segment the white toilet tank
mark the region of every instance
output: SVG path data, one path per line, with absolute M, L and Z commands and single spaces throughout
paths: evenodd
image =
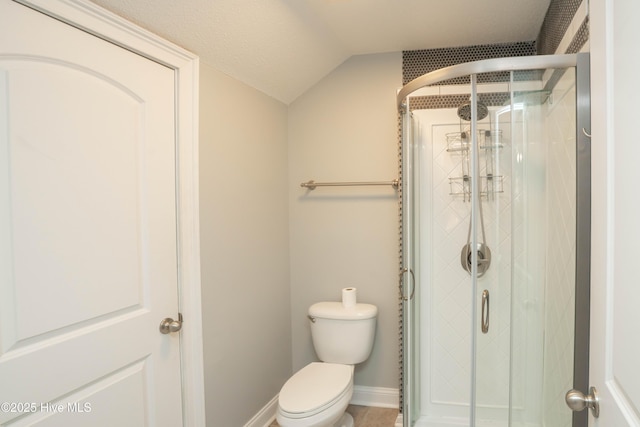
M 365 361 L 369 356 L 373 346 L 376 324 L 377 309 L 375 305 L 359 303 L 347 308 L 340 302 L 319 302 L 311 306 L 308 311 L 313 342 L 317 356 L 323 362 L 353 365 Z

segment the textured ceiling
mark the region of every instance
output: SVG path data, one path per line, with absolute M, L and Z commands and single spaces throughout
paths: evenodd
M 433 48 L 536 40 L 550 0 L 91 0 L 107 9 L 197 54 L 203 62 L 287 104 L 292 101 L 352 55 Z

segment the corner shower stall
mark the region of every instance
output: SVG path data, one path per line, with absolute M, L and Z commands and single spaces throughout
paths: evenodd
M 586 425 L 586 412 L 572 413 L 565 403 L 565 393 L 572 388 L 587 390 L 590 196 L 589 99 L 588 54 L 576 54 L 492 59 L 457 65 L 426 74 L 405 85 L 397 96 L 401 122 L 402 262 L 400 279 L 403 333 L 402 414 L 404 427 L 491 426 L 529 426 L 562 427 Z

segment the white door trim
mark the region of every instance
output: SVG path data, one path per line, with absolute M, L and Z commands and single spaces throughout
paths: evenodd
M 13 0 L 23 4 L 175 70 L 177 165 L 178 260 L 179 305 L 185 319 L 181 334 L 183 417 L 185 427 L 205 426 L 204 380 L 201 302 L 198 187 L 198 104 L 199 60 L 197 56 L 161 38 L 86 0 Z

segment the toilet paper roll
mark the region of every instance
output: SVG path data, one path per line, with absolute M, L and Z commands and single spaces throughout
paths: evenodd
M 356 293 L 356 288 L 352 287 L 347 287 L 349 288 L 343 288 L 342 291 L 342 303 L 345 308 L 350 308 L 355 306 L 357 302 L 356 297 L 357 291 Z

